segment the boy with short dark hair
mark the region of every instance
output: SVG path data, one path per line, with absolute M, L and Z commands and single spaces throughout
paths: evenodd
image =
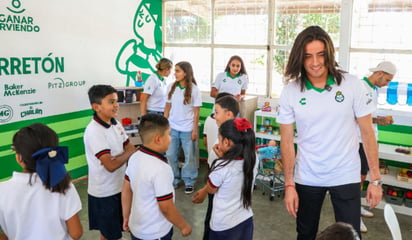
M 139 133 L 142 139 L 143 145 L 136 153 L 132 155 L 128 163 L 122 191 L 122 204 L 124 220 L 123 225 L 124 230 L 130 231 L 132 235 L 132 239 L 161 239 L 163 240 L 172 239 L 174 225 L 180 229 L 182 236 L 189 236 L 192 230 L 191 227 L 183 218 L 177 209 L 174 203 L 174 190 L 173 183 L 174 177 L 173 172 L 164 154 L 168 148 L 171 140 L 169 122 L 165 117 L 157 114 L 147 114 L 142 117 L 139 128 Z
M 93 118 L 86 128 L 84 135 L 85 150 L 88 166 L 88 194 L 89 230 L 99 230 L 101 235 L 100 239 L 120 239 L 122 236 L 122 226 L 121 195 L 122 181 L 125 171 L 125 164 L 129 158 L 135 151 L 135 147 L 131 144 L 123 127 L 115 118 L 119 107 L 117 100 L 117 90 L 109 85 L 94 85 L 89 89 L 88 94 L 91 105 L 94 112 Z

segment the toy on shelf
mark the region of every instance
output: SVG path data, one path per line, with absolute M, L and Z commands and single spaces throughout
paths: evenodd
M 262 106 L 262 111 L 265 112 L 271 112 L 272 109 L 269 102 L 265 102 L 263 108 Z

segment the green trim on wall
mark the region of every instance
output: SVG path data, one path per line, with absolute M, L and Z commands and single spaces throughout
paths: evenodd
M 381 131 L 395 132 L 398 133 L 412 134 L 412 126 L 394 125 L 390 125 L 386 126 L 378 125 L 378 130 Z
M 207 150 L 204 145 L 203 138 L 203 134 L 204 124 L 207 117 L 212 113 L 214 105 L 213 103 L 205 102 L 204 103 L 203 101 L 202 106 L 200 109 L 199 118 L 199 122 L 201 125 L 199 129 L 199 158 L 202 159 L 206 159 L 208 158 L 208 154 Z
M 66 168 L 71 174 L 73 179 L 87 175 L 87 162 L 84 153 L 83 135 L 85 128 L 92 118 L 93 112 L 92 110 L 81 110 L 83 111 L 69 113 L 41 118 L 0 125 L 0 154 L 1 162 L 0 179 L 6 179 L 10 177 L 13 171 L 21 171 L 21 167 L 16 163 L 14 153 L 11 149 L 12 137 L 19 129 L 34 123 L 42 123 L 47 125 L 57 133 L 60 142 L 59 145 L 69 147 L 69 162 L 66 166 Z M 75 171 L 75 177 L 73 177 L 73 171 Z

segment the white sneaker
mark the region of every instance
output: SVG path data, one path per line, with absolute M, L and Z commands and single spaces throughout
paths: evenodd
M 360 225 L 360 232 L 363 233 L 367 233 L 368 231 L 366 226 L 363 221 L 362 217 L 361 216 Z
M 371 213 L 373 212 L 367 210 L 363 207 L 361 205 L 361 216 L 363 217 L 370 218 L 374 217 L 374 213 Z

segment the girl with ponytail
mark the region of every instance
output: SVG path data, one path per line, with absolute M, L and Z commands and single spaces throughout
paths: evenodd
M 215 194 L 210 225 L 209 239 L 241 239 L 248 240 L 253 239 L 253 212 L 251 208 L 252 204 L 252 191 L 254 183 L 254 178 L 257 171 L 255 147 L 255 136 L 250 122 L 243 118 L 238 118 L 224 122 L 220 127 L 218 138 L 220 143 L 213 148 L 219 157 L 213 163 L 211 169 L 206 185 L 195 194 L 191 200 L 195 203 L 202 203 L 208 193 Z

